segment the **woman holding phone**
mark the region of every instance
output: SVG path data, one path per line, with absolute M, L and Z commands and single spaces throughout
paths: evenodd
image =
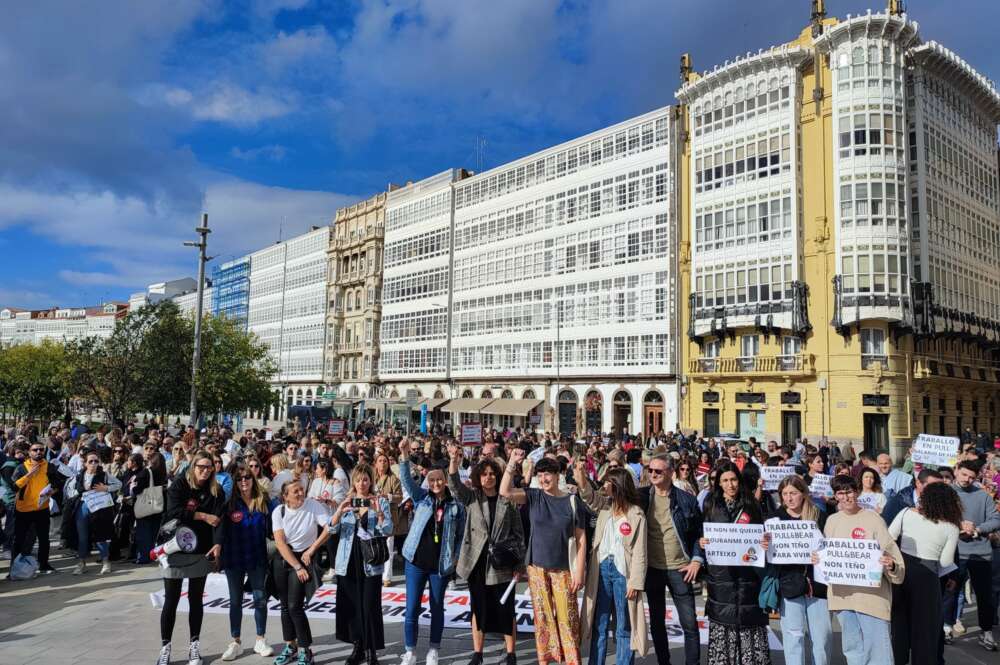
M 344 665 L 359 665 L 367 660 L 368 665 L 378 665 L 377 651 L 384 648 L 384 632 L 381 601 L 381 579 L 385 564 L 365 562 L 361 541 L 374 537 L 391 535 L 393 528 L 388 500 L 374 494 L 375 481 L 372 467 L 360 463 L 351 473 L 352 490 L 338 507 L 330 522 L 330 533 L 339 536 L 335 565 L 338 592 L 335 635 L 338 640 L 354 645 L 354 650 Z

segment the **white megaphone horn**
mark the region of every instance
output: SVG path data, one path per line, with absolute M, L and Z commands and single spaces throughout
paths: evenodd
M 189 553 L 194 551 L 197 546 L 197 536 L 189 527 L 179 527 L 176 532 L 173 538 L 154 548 L 150 552 L 150 558 L 155 561 L 161 557 L 178 552 Z

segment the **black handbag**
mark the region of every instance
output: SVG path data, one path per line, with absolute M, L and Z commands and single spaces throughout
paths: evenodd
M 503 543 L 490 543 L 488 551 L 489 563 L 494 569 L 501 570 L 511 570 L 520 566 L 521 560 L 516 550 L 509 546 Z
M 359 538 L 362 557 L 365 563 L 371 566 L 383 565 L 389 559 L 390 554 L 387 541 L 387 537 L 379 535 L 366 539 Z

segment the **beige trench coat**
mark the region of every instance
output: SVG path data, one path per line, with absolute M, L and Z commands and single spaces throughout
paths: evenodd
M 588 506 L 598 514 L 595 532 L 590 547 L 585 593 L 581 613 L 582 628 L 581 645 L 589 644 L 594 621 L 599 575 L 599 547 L 606 527 L 613 523 L 611 519 L 612 514 L 610 502 L 603 494 L 596 493 L 589 486 L 579 489 L 579 495 Z M 628 588 L 643 591 L 647 568 L 647 536 L 646 517 L 640 506 L 632 506 L 625 516 L 631 528 L 631 536 L 624 541 L 626 579 Z M 644 657 L 649 650 L 648 629 L 643 600 L 644 594 L 640 593 L 636 598 L 627 601 L 631 632 L 630 647 L 640 657 Z

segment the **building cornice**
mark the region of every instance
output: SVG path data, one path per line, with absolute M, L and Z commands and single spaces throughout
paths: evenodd
M 935 41 L 929 41 L 911 50 L 911 54 L 915 61 L 923 67 L 938 74 L 955 85 L 961 88 L 988 112 L 990 120 L 1000 124 L 1000 96 L 993 82 L 978 72 L 958 55 Z
M 726 84 L 753 74 L 769 71 L 782 66 L 799 67 L 810 58 L 810 51 L 799 46 L 792 46 L 786 44 L 766 50 L 760 50 L 756 54 L 749 52 L 744 56 L 733 61 L 726 61 L 722 66 L 716 66 L 713 70 L 704 72 L 700 77 L 682 86 L 675 94 L 678 100 L 683 103 L 692 103 L 706 93 Z
M 896 40 L 903 48 L 909 48 L 920 42 L 918 22 L 908 20 L 906 14 L 894 15 L 883 13 L 873 13 L 869 10 L 866 14 L 858 16 L 847 15 L 845 21 L 829 26 L 813 43 L 824 53 L 829 53 L 835 46 L 843 41 L 867 37 Z

